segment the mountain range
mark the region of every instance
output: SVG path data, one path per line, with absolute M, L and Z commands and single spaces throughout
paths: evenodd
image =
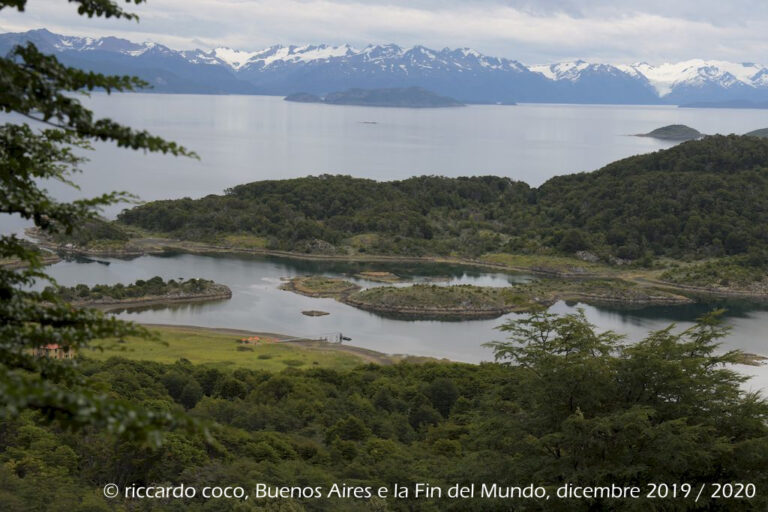
M 633 104 L 677 104 L 719 102 L 768 102 L 768 67 L 752 63 L 737 63 L 713 60 L 692 60 L 655 66 L 645 63 L 618 65 L 582 61 L 530 66 L 510 59 L 487 56 L 468 48 L 435 50 L 420 46 L 405 48 L 392 44 L 367 46 L 361 49 L 346 45 L 275 46 L 255 51 L 242 51 L 224 47 L 211 50 L 175 50 L 156 43 L 137 43 L 114 37 L 97 38 L 65 36 L 40 29 L 21 33 L 0 33 L 0 53 L 6 54 L 13 46 L 31 41 L 43 52 L 55 54 L 65 64 L 102 73 L 136 75 L 148 82 L 154 92 L 179 93 L 287 95 L 298 92 L 322 95 L 332 91 L 354 88 L 393 88 L 418 86 L 466 103 L 512 103 L 516 102 Z

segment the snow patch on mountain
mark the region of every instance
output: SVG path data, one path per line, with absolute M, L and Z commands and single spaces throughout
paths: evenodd
M 583 72 L 592 65 L 584 60 L 578 60 L 573 62 L 566 62 L 547 65 L 536 65 L 528 67 L 532 71 L 540 73 L 550 80 L 578 80 Z
M 246 51 L 223 47 L 213 49 L 177 51 L 156 43 L 137 43 L 114 37 L 99 38 L 64 36 L 41 29 L 17 34 L 0 34 L 0 47 L 8 49 L 25 40 L 32 40 L 44 50 L 62 53 L 81 52 L 112 52 L 143 59 L 142 65 L 159 65 L 152 58 L 178 58 L 190 64 L 220 67 L 230 72 L 233 80 L 244 80 L 271 95 L 299 88 L 316 88 L 318 93 L 351 84 L 366 87 L 376 87 L 379 83 L 425 86 L 445 93 L 485 101 L 545 101 L 564 102 L 597 101 L 610 91 L 609 100 L 621 103 L 667 101 L 681 102 L 692 96 L 696 101 L 729 100 L 742 96 L 753 101 L 768 97 L 768 68 L 757 64 L 698 59 L 654 65 L 643 62 L 626 65 L 616 65 L 580 60 L 543 65 L 527 66 L 515 60 L 488 56 L 470 48 L 434 50 L 420 45 L 404 48 L 394 44 L 372 45 L 359 49 L 346 45 L 273 46 L 253 51 Z M 307 67 L 306 72 L 299 77 L 293 70 Z M 212 76 L 220 77 L 221 70 L 211 70 Z
M 299 46 L 277 47 L 269 56 L 258 60 L 263 60 L 264 66 L 266 67 L 277 61 L 282 61 L 296 63 L 301 62 L 306 63 L 321 60 L 326 60 L 336 57 L 343 57 L 356 52 L 348 45 L 338 46 L 319 45 L 317 46 L 311 45 Z
M 293 63 L 304 63 L 327 60 L 333 58 L 346 56 L 357 52 L 350 45 L 332 46 L 322 45 L 286 46 L 278 45 L 252 52 L 236 50 L 224 47 L 213 50 L 215 56 L 236 71 L 248 66 L 257 66 L 266 68 L 273 64 L 280 62 Z
M 212 52 L 214 56 L 222 61 L 233 69 L 238 70 L 249 62 L 251 58 L 258 54 L 258 52 L 253 52 L 241 51 L 226 47 L 221 47 L 213 50 Z
M 766 67 L 751 63 L 734 63 L 725 61 L 693 59 L 676 63 L 665 63 L 658 66 L 642 63 L 621 67 L 626 72 L 633 70 L 645 76 L 661 97 L 668 95 L 676 86 L 683 85 L 699 86 L 714 83 L 724 88 L 728 88 L 738 84 L 742 84 L 753 87 L 763 85 L 758 81 L 754 80 Z

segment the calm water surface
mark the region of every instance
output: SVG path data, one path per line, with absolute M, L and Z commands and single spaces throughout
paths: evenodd
M 228 285 L 233 291 L 232 300 L 150 308 L 119 313 L 122 318 L 142 322 L 219 327 L 272 332 L 313 338 L 339 332 L 352 338 L 350 344 L 384 352 L 443 357 L 458 361 L 475 362 L 492 359 L 492 353 L 481 344 L 504 338 L 496 327 L 518 315 L 513 314 L 490 320 L 448 321 L 392 319 L 357 309 L 330 299 L 311 298 L 278 289 L 282 278 L 308 274 L 319 274 L 349 278 L 361 270 L 387 270 L 422 282 L 435 277 L 450 278 L 439 284 L 473 284 L 485 286 L 504 286 L 530 278 L 522 275 L 484 272 L 460 266 L 433 264 L 410 265 L 396 264 L 356 264 L 256 257 L 177 255 L 173 256 L 145 256 L 129 261 L 107 259 L 110 265 L 65 261 L 50 267 L 50 273 L 63 285 L 129 282 L 159 275 L 166 279 L 202 277 Z M 610 329 L 627 335 L 629 340 L 639 340 L 650 331 L 676 323 L 682 328 L 689 326 L 700 315 L 716 307 L 726 306 L 729 310 L 727 320 L 734 329 L 723 346 L 764 354 L 768 353 L 763 331 L 768 322 L 768 306 L 738 301 L 723 301 L 682 307 L 655 307 L 636 310 L 621 310 L 559 302 L 550 311 L 564 313 L 583 307 L 589 319 L 602 330 Z M 756 376 L 750 386 L 768 389 L 768 368 L 739 367 L 742 371 Z M 330 312 L 329 316 L 313 317 L 302 315 L 300 311 L 312 309 Z M 382 284 L 351 278 L 363 287 L 378 286 Z
M 666 106 L 526 105 L 511 106 L 473 106 L 451 109 L 392 109 L 288 103 L 277 97 L 133 94 L 113 95 L 95 94 L 85 102 L 99 114 L 182 143 L 200 154 L 201 160 L 138 153 L 99 144 L 76 181 L 82 186 L 79 193 L 51 183 L 50 190 L 62 199 L 97 195 L 109 190 L 128 190 L 144 200 L 185 197 L 200 197 L 242 183 L 326 173 L 341 173 L 380 180 L 400 179 L 423 174 L 454 176 L 489 174 L 505 176 L 536 186 L 555 175 L 595 169 L 620 158 L 669 147 L 667 142 L 629 136 L 674 123 L 686 124 L 706 133 L 741 133 L 768 126 L 768 110 L 682 109 Z M 186 255 L 173 257 L 144 257 L 129 262 L 112 260 L 110 265 L 63 262 L 50 268 L 61 284 L 128 282 L 157 275 L 167 278 L 205 277 L 229 285 L 235 293 L 231 301 L 125 313 L 120 315 L 138 321 L 251 329 L 309 336 L 340 331 L 353 338 L 353 344 L 386 352 L 434 356 L 473 362 L 492 358 L 482 343 L 501 337 L 495 328 L 506 319 L 458 322 L 408 321 L 383 318 L 327 299 L 313 299 L 278 290 L 280 278 L 315 272 L 342 276 L 355 270 L 352 266 L 254 258 L 218 258 Z M 584 306 L 590 319 L 602 329 L 615 329 L 633 339 L 677 321 L 682 328 L 715 304 L 623 311 Z M 735 327 L 726 345 L 758 353 L 768 352 L 764 331 L 768 323 L 766 307 L 729 301 L 729 322 Z M 432 275 L 451 275 L 451 282 L 503 286 L 520 277 L 449 267 L 392 268 L 417 279 Z M 17 231 L 24 224 L 0 217 L 0 232 Z M 754 384 L 768 389 L 766 369 L 745 369 L 760 376 Z M 305 309 L 322 309 L 332 315 L 310 318 L 300 314 Z M 573 311 L 575 304 L 558 303 L 551 310 L 559 312 Z M 115 206 L 104 213 L 112 217 L 121 209 Z
M 620 158 L 669 147 L 669 142 L 629 136 L 674 123 L 688 124 L 704 133 L 741 133 L 768 126 L 768 111 L 743 109 L 681 109 L 671 106 L 522 105 L 512 106 L 469 106 L 461 108 L 431 109 L 380 108 L 292 103 L 278 97 L 140 94 L 94 95 L 87 102 L 98 114 L 173 139 L 198 152 L 201 161 L 120 150 L 103 144 L 93 153 L 80 182 L 84 195 L 96 195 L 108 190 L 127 190 L 146 200 L 200 196 L 222 192 L 225 188 L 257 180 L 287 178 L 325 173 L 340 173 L 380 180 L 402 179 L 423 174 L 459 176 L 488 174 L 506 176 L 536 186 L 556 175 L 593 170 Z M 62 197 L 72 197 L 72 192 L 54 187 Z

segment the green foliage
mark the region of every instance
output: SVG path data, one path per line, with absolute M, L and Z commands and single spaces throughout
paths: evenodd
M 529 189 L 526 185 L 503 178 L 485 177 L 452 179 L 437 177 L 412 178 L 401 182 L 379 182 L 342 176 L 323 176 L 291 180 L 267 181 L 234 187 L 223 196 L 211 195 L 199 200 L 157 201 L 123 212 L 119 218 L 123 222 L 153 231 L 171 233 L 182 239 L 192 240 L 221 241 L 223 234 L 247 234 L 267 238 L 268 248 L 323 253 L 340 252 L 362 240 L 347 240 L 357 235 L 377 234 L 353 250 L 377 253 L 419 254 L 435 252 L 465 251 L 467 237 L 478 238 L 472 250 L 483 253 L 493 247 L 494 237 L 486 240 L 475 232 L 480 228 L 496 229 L 503 209 L 524 201 Z M 488 218 L 488 207 L 496 210 L 499 217 Z
M 64 233 L 57 233 L 53 235 L 52 240 L 62 243 L 70 243 L 79 247 L 87 246 L 96 241 L 101 242 L 123 243 L 130 239 L 129 235 L 113 224 L 100 218 L 87 219 L 88 220 L 68 234 Z
M 747 254 L 714 260 L 710 260 L 686 265 L 677 266 L 666 271 L 661 275 L 662 279 L 669 282 L 703 287 L 736 287 L 746 289 L 763 286 L 768 268 L 768 258 L 764 250 L 754 250 Z
M 410 255 L 459 255 L 475 257 L 492 251 L 541 254 L 573 253 L 587 249 L 609 263 L 617 258 L 639 260 L 649 257 L 698 258 L 734 255 L 768 247 L 768 141 L 754 137 L 714 136 L 678 145 L 670 149 L 617 161 L 597 171 L 556 177 L 534 190 L 525 184 L 498 177 L 449 178 L 426 176 L 386 182 L 327 175 L 287 180 L 258 182 L 234 187 L 221 196 L 153 202 L 122 212 L 120 222 L 182 239 L 226 244 L 226 236 L 250 236 L 268 239 L 267 248 L 328 254 L 370 253 Z
M 507 287 L 484 287 L 472 285 L 454 285 L 446 286 L 423 284 L 416 284 L 408 286 L 387 286 L 375 287 L 342 296 L 339 300 L 359 308 L 384 313 L 403 315 L 441 317 L 480 316 L 499 316 L 507 312 L 538 311 L 560 300 L 578 300 L 588 303 L 607 303 L 662 304 L 691 302 L 688 298 L 634 283 L 616 279 L 539 279 L 529 282 L 517 283 Z
M 675 124 L 657 128 L 646 134 L 641 134 L 640 136 L 650 137 L 659 139 L 679 141 L 690 140 L 699 138 L 703 136 L 699 131 L 685 125 Z
M 750 249 L 764 249 L 767 243 L 768 141 L 750 137 L 714 136 L 678 145 L 668 150 L 629 158 L 613 163 L 598 171 L 557 177 L 546 182 L 537 192 L 537 206 L 543 214 L 541 220 L 543 224 L 581 229 L 591 234 L 593 247 L 609 247 L 612 253 L 620 258 L 637 259 L 647 251 L 657 256 L 698 258 L 742 253 Z
M 768 128 L 762 128 L 764 129 L 760 129 L 754 130 L 745 134 L 747 136 L 760 137 L 764 138 L 768 138 Z
M 46 293 L 55 294 L 64 300 L 71 302 L 95 302 L 105 300 L 118 300 L 133 299 L 151 296 L 176 296 L 193 295 L 208 292 L 220 291 L 221 287 L 210 280 L 192 278 L 178 281 L 171 279 L 165 282 L 159 275 L 147 280 L 137 280 L 134 284 L 124 285 L 120 283 L 113 285 L 95 285 L 90 287 L 81 283 L 72 287 L 47 288 Z
M 483 287 L 472 285 L 460 285 L 444 286 L 429 284 L 416 284 L 411 286 L 399 287 L 389 286 L 373 287 L 350 295 L 347 300 L 351 304 L 361 307 L 367 306 L 384 310 L 388 309 L 405 311 L 411 309 L 428 311 L 463 312 L 468 313 L 479 312 L 502 312 L 518 306 L 531 306 L 527 297 L 517 294 L 513 287 Z
M 143 84 L 131 77 L 111 77 L 67 67 L 58 62 L 55 57 L 42 54 L 32 43 L 14 49 L 0 60 L 0 111 L 33 121 L 34 126 L 21 122 L 7 122 L 0 127 L 0 212 L 31 220 L 42 233 L 51 236 L 70 233 L 94 217 L 98 207 L 128 198 L 125 193 L 109 193 L 93 198 L 64 203 L 56 201 L 44 188 L 46 181 L 54 180 L 73 185 L 70 178 L 84 158 L 75 155 L 78 150 L 90 148 L 94 141 L 112 142 L 120 147 L 181 155 L 193 155 L 184 148 L 143 131 L 135 131 L 108 119 L 98 119 L 80 103 L 78 96 L 94 90 L 129 91 Z M 5 235 L 0 238 L 0 259 L 13 259 L 28 264 L 23 271 L 0 268 L 0 416 L 13 418 L 28 409 L 41 410 L 42 418 L 75 428 L 97 426 L 130 437 L 158 442 L 160 429 L 189 424 L 187 419 L 166 411 L 141 408 L 91 390 L 74 367 L 76 363 L 36 357 L 32 349 L 48 344 L 57 344 L 70 350 L 84 347 L 94 338 L 147 334 L 144 330 L 134 325 L 107 318 L 95 311 L 76 310 L 49 291 L 31 292 L 28 285 L 47 278 L 42 269 L 40 255 L 14 236 Z M 81 15 L 135 19 L 110 0 L 75 0 Z M 0 10 L 8 8 L 24 11 L 26 0 L 0 0 Z
M 738 361 L 738 352 L 719 352 L 719 341 L 728 331 L 719 325 L 718 312 L 703 317 L 696 326 L 681 332 L 674 332 L 672 326 L 650 334 L 647 338 L 633 345 L 622 345 L 621 337 L 611 332 L 596 333 L 582 313 L 559 317 L 544 313 L 503 325 L 502 330 L 511 333 L 511 342 L 493 342 L 497 359 L 522 370 L 520 383 L 526 394 L 520 403 L 522 424 L 530 437 L 525 444 L 526 464 L 538 478 L 577 482 L 589 485 L 612 483 L 620 485 L 633 481 L 711 481 L 713 471 L 718 473 L 718 479 L 731 472 L 753 474 L 754 466 L 741 466 L 730 459 L 757 441 L 752 437 L 766 428 L 767 403 L 757 395 L 741 391 L 740 384 L 746 379 L 724 366 Z M 757 412 L 757 417 L 739 424 L 732 416 L 745 408 Z
M 80 352 L 82 356 L 104 361 L 116 356 L 133 360 L 172 363 L 182 358 L 194 364 L 204 366 L 211 374 L 206 382 L 201 384 L 206 394 L 220 394 L 225 397 L 242 394 L 237 385 L 231 383 L 221 390 L 214 388 L 218 373 L 225 369 L 230 371 L 242 368 L 270 372 L 281 372 L 287 367 L 316 367 L 343 370 L 355 368 L 366 360 L 352 351 L 328 350 L 308 344 L 275 343 L 273 338 L 266 336 L 248 344 L 241 342 L 244 335 L 225 330 L 191 328 L 180 326 L 152 327 L 150 332 L 154 339 L 133 338 L 94 340 L 88 349 Z M 169 393 L 176 398 L 182 388 L 168 387 Z M 385 356 L 381 361 L 390 362 Z
M 645 486 L 648 482 L 688 482 L 696 488 L 703 482 L 753 482 L 759 491 L 755 500 L 707 500 L 698 504 L 716 510 L 764 510 L 768 502 L 764 467 L 768 452 L 768 404 L 759 396 L 741 390 L 743 378 L 725 366 L 739 358 L 735 352 L 721 353 L 716 342 L 726 333 L 710 315 L 688 330 L 663 329 L 630 346 L 614 333 L 599 333 L 580 315 L 557 316 L 541 313 L 504 326 L 510 340 L 494 344 L 500 363 L 360 366 L 352 370 L 287 369 L 278 374 L 252 370 L 220 371 L 182 361 L 169 365 L 121 360 L 85 361 L 81 369 L 86 377 L 117 399 L 141 401 L 163 411 L 189 408 L 190 415 L 216 423 L 211 445 L 195 434 L 170 434 L 160 452 L 91 429 L 69 434 L 29 413 L 0 423 L 0 503 L 12 510 L 25 506 L 52 511 L 59 500 L 72 510 L 80 503 L 105 504 L 96 491 L 107 482 L 183 482 L 187 485 L 241 485 L 250 490 L 257 484 L 330 486 L 334 481 L 373 486 L 422 482 L 445 486 L 456 482 L 519 485 L 531 482 L 552 488 L 570 482 L 579 485 Z M 695 507 L 691 498 L 674 500 L 601 500 L 525 502 L 525 510 L 688 510 Z M 386 499 L 387 510 L 509 510 L 509 501 L 428 499 L 415 501 Z M 363 500 L 276 500 L 275 505 L 303 510 L 370 510 Z M 185 510 L 262 510 L 267 504 L 252 499 L 246 502 L 187 500 L 176 504 Z M 141 510 L 168 510 L 169 504 L 146 499 Z
M 295 277 L 280 287 L 283 289 L 310 296 L 317 297 L 338 297 L 359 289 L 359 286 L 340 278 L 327 277 L 320 275 L 310 275 L 312 276 Z

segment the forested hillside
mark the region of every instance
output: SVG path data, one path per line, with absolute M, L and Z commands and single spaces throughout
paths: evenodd
M 351 371 L 289 369 L 279 373 L 192 365 L 184 359 L 170 365 L 113 358 L 105 362 L 81 361 L 81 371 L 100 390 L 156 410 L 184 410 L 203 421 L 214 422 L 211 440 L 181 432 L 169 433 L 159 450 L 89 429 L 77 434 L 44 424 L 36 413 L 0 422 L 0 511 L 105 511 L 109 510 L 268 511 L 334 510 L 505 511 L 524 503 L 527 510 L 648 510 L 652 505 L 665 510 L 693 509 L 695 492 L 685 499 L 547 500 L 400 498 L 326 498 L 257 500 L 253 490 L 257 484 L 329 489 L 334 483 L 373 488 L 422 482 L 447 488 L 455 483 L 545 487 L 552 493 L 567 481 L 577 485 L 638 485 L 645 497 L 651 482 L 690 484 L 695 491 L 707 483 L 698 505 L 711 510 L 766 510 L 766 477 L 764 462 L 768 452 L 767 403 L 739 390 L 740 376 L 721 366 L 737 357 L 713 355 L 718 330 L 709 320 L 682 336 L 664 330 L 632 346 L 621 347 L 615 335 L 595 333 L 581 316 L 558 317 L 543 315 L 506 327 L 513 339 L 496 347 L 503 364 L 406 364 L 360 367 Z M 242 486 L 252 497 L 248 500 L 103 499 L 102 488 L 107 482 L 125 485 Z M 757 487 L 753 499 L 710 499 L 713 482 L 751 483 Z
M 125 211 L 118 217 L 121 223 L 187 240 L 219 242 L 228 235 L 244 235 L 263 238 L 265 247 L 292 251 L 346 254 L 353 252 L 412 255 L 475 255 L 497 251 L 525 253 L 591 251 L 606 261 L 650 258 L 662 256 L 693 259 L 764 251 L 768 242 L 768 140 L 739 136 L 714 136 L 650 154 L 623 159 L 594 172 L 555 177 L 536 189 L 507 178 L 489 176 L 460 178 L 425 176 L 390 182 L 327 175 L 286 180 L 256 182 L 234 187 L 221 196 L 153 202 Z
M 664 151 L 628 158 L 611 164 L 596 172 L 562 176 L 548 181 L 537 191 L 538 209 L 545 225 L 576 229 L 586 246 L 607 247 L 620 258 L 639 258 L 646 250 L 655 255 L 679 257 L 697 257 L 739 254 L 752 250 L 764 250 L 768 241 L 768 142 L 750 137 L 728 136 L 713 136 L 701 141 L 692 141 Z

